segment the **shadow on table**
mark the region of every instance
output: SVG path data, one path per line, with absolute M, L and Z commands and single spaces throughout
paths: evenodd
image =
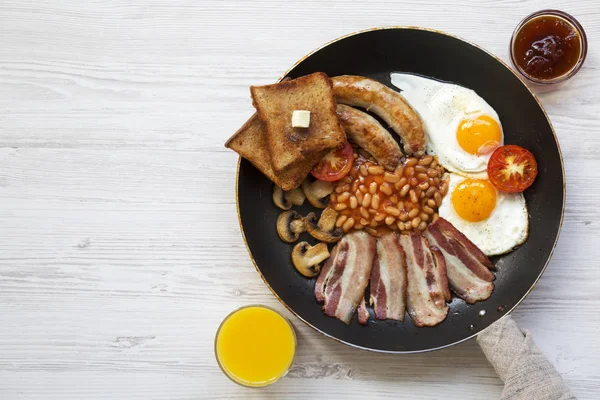
M 295 324 L 298 338 L 298 348 L 295 363 L 285 379 L 316 379 L 382 381 L 404 382 L 435 382 L 472 380 L 476 379 L 488 384 L 501 384 L 495 372 L 474 339 L 446 349 L 425 353 L 401 355 L 375 353 L 350 347 L 318 334 L 306 326 Z

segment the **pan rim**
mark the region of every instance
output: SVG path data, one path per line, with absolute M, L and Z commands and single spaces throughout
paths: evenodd
M 386 30 L 416 30 L 430 32 L 449 37 L 461 41 L 482 51 L 492 57 L 517 78 L 535 100 L 542 112 L 552 132 L 558 151 L 562 176 L 563 189 L 562 193 L 563 198 L 559 223 L 557 234 L 547 259 L 535 280 L 525 294 L 501 317 L 492 323 L 496 323 L 511 314 L 531 292 L 545 271 L 552 257 L 560 236 L 564 219 L 564 215 L 566 200 L 566 177 L 562 152 L 556 132 L 545 109 L 536 95 L 521 77 L 505 62 L 498 57 L 482 47 L 463 38 L 440 30 L 415 26 L 381 26 L 353 32 L 336 38 L 316 48 L 301 58 L 283 73 L 277 80 L 278 83 L 303 61 L 319 51 L 341 40 L 373 31 Z M 239 199 L 239 179 L 242 157 L 238 157 L 235 186 L 236 210 L 241 233 L 246 249 L 255 268 L 264 283 L 275 297 L 288 311 L 305 324 L 321 334 L 336 341 L 357 349 L 379 353 L 394 354 L 412 354 L 425 353 L 450 347 L 474 338 L 489 327 L 487 327 L 464 338 L 447 344 L 426 349 L 412 350 L 388 350 L 376 349 L 359 345 L 342 340 L 321 330 L 304 319 L 283 301 L 267 281 L 261 271 L 249 247 L 244 230 L 240 212 Z

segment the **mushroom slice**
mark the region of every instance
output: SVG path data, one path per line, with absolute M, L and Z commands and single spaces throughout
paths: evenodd
M 328 182 L 317 180 L 311 183 L 309 180 L 305 180 L 302 185 L 303 191 L 311 205 L 318 208 L 325 208 L 327 205 L 329 200 L 328 197 L 334 190 L 334 185 L 332 182 Z
M 320 243 L 312 247 L 308 242 L 303 241 L 294 246 L 292 253 L 292 259 L 294 266 L 299 273 L 307 278 L 311 278 L 319 274 L 321 268 L 320 263 L 325 260 L 330 256 L 326 243 Z
M 318 222 L 315 213 L 309 213 L 304 220 L 306 231 L 317 240 L 328 243 L 334 243 L 341 239 L 343 235 L 342 229 L 335 226 L 338 214 L 334 209 L 328 207 L 322 212 Z
M 296 188 L 285 192 L 285 199 L 290 203 L 293 205 L 297 206 L 301 206 L 304 202 L 306 198 L 305 194 L 301 188 Z
M 299 214 L 295 211 L 291 210 L 282 213 L 278 218 L 277 223 L 277 231 L 279 236 L 284 242 L 288 243 L 292 243 L 298 240 L 300 234 L 306 231 L 305 227 L 304 218 Z
M 273 196 L 273 201 L 278 208 L 285 210 L 289 210 L 293 205 L 300 206 L 303 204 L 306 197 L 301 189 L 297 188 L 289 191 L 283 191 L 278 185 L 274 185 Z
M 281 209 L 285 210 L 289 210 L 291 208 L 292 204 L 286 199 L 284 191 L 277 185 L 275 183 L 273 193 L 273 201 L 275 205 Z

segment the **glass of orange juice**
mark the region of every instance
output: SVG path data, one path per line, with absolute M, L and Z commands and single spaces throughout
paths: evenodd
M 273 383 L 285 376 L 292 364 L 295 355 L 296 339 L 294 329 L 288 320 L 273 309 L 258 305 L 249 305 L 234 311 L 227 316 L 218 328 L 215 340 L 215 353 L 218 364 L 227 377 L 234 382 L 247 387 L 262 387 Z

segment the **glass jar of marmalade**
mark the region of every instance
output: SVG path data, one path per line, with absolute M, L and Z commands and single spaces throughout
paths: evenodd
M 581 67 L 585 59 L 587 51 L 587 40 L 583 28 L 575 18 L 564 12 L 556 10 L 543 10 L 532 14 L 522 20 L 516 28 L 511 39 L 510 48 L 511 61 L 518 71 L 526 78 L 533 82 L 540 84 L 550 84 L 565 81 L 574 75 Z

